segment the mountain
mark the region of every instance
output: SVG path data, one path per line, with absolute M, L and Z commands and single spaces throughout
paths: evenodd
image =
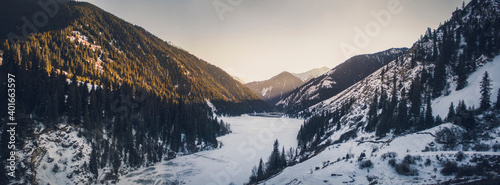
M 268 105 L 247 88 L 218 67 L 210 64 L 182 49 L 160 39 L 140 27 L 129 23 L 89 3 L 72 1 L 5 0 L 0 8 L 0 50 L 2 61 L 0 68 L 0 88 L 9 91 L 0 91 L 0 103 L 7 105 L 10 101 L 10 107 L 1 106 L 1 122 L 17 122 L 13 125 L 4 125 L 0 130 L 0 180 L 0 184 L 101 184 L 115 183 L 118 178 L 133 169 L 152 165 L 160 161 L 173 158 L 179 155 L 214 149 L 222 145 L 216 138 L 231 132 L 229 125 L 218 119 L 217 115 L 238 115 L 242 113 L 264 111 Z
M 321 68 L 317 68 L 301 73 L 291 73 L 298 78 L 300 78 L 303 82 L 307 82 L 329 71 L 331 69 L 327 67 L 323 67 Z
M 371 184 L 498 184 L 500 180 L 499 160 L 500 122 L 500 77 L 495 73 L 500 67 L 500 2 L 496 0 L 473 0 L 468 4 L 453 12 L 452 17 L 434 30 L 430 29 L 404 54 L 338 94 L 304 109 L 298 114 L 306 119 L 298 134 L 298 155 L 290 159 L 282 169 L 269 179 L 259 182 L 268 184 L 313 184 L 326 183 L 333 184 L 348 183 Z
M 247 83 L 242 79 L 236 76 L 232 76 L 234 79 L 242 84 L 243 84 Z
M 42 54 L 47 55 L 47 62 L 41 63 L 31 62 L 44 67 L 48 74 L 55 70 L 69 75 L 77 75 L 77 80 L 100 85 L 116 86 L 124 83 L 141 88 L 167 98 L 174 99 L 180 98 L 181 94 L 190 94 L 183 97 L 187 102 L 199 103 L 209 99 L 217 106 L 221 112 L 228 111 L 233 112 L 237 106 L 240 113 L 245 111 L 252 112 L 264 103 L 250 90 L 236 81 L 226 72 L 215 66 L 168 42 L 162 40 L 140 27 L 127 22 L 90 4 L 82 2 L 62 1 L 56 7 L 50 2 L 37 4 L 30 0 L 6 1 L 6 6 L 2 6 L 3 13 L 9 16 L 2 16 L 1 20 L 5 25 L 0 30 L 0 38 L 2 42 L 6 39 L 26 41 L 21 47 L 26 47 L 31 51 L 38 51 Z M 22 17 L 31 17 L 36 13 L 44 13 L 50 17 L 46 25 L 36 26 L 36 20 L 26 19 Z M 32 56 L 21 56 L 18 58 L 28 58 Z M 229 105 L 242 103 L 240 106 Z M 30 63 L 26 65 L 34 65 Z
M 292 92 L 276 104 L 277 107 L 289 114 L 295 114 L 305 109 L 306 108 L 324 100 L 337 94 L 357 82 L 361 80 L 370 74 L 406 52 L 408 48 L 395 48 L 373 54 L 361 55 L 355 56 L 347 60 L 343 63 L 332 69 L 325 74 L 309 81 Z
M 272 105 L 276 104 L 280 100 L 285 97 L 291 92 L 302 85 L 306 82 L 320 75 L 329 70 L 328 68 L 324 67 L 322 68 L 316 68 L 306 72 L 294 74 L 296 73 L 283 72 L 275 76 L 270 79 L 263 81 L 256 82 L 252 82 L 244 84 L 249 88 L 255 93 L 263 100 Z

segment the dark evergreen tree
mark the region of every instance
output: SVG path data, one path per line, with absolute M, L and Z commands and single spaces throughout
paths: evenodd
M 280 165 L 282 169 L 284 167 L 287 166 L 287 162 L 285 154 L 284 146 L 283 145 L 281 154 L 280 159 L 281 163 Z
M 259 162 L 258 168 L 257 171 L 257 180 L 262 180 L 264 177 L 265 172 L 264 169 L 265 171 L 264 166 L 264 164 L 262 160 L 262 157 Z
M 395 131 L 396 134 L 399 134 L 403 132 L 409 128 L 409 121 L 408 114 L 407 99 L 405 93 L 405 89 L 403 88 L 402 92 L 401 90 L 401 95 L 402 99 L 399 102 L 396 120 Z
M 98 174 L 98 166 L 99 162 L 98 159 L 98 155 L 97 148 L 99 147 L 93 147 L 90 157 L 89 166 L 90 172 L 96 176 L 97 178 Z
M 377 137 L 384 137 L 390 130 L 391 129 L 390 124 L 390 120 L 392 116 L 392 112 L 388 112 L 386 107 L 385 105 L 380 116 L 379 122 L 378 122 L 376 130 L 376 133 L 375 133 Z
M 456 71 L 458 77 L 457 80 L 457 85 L 456 90 L 460 90 L 467 86 L 467 73 L 466 68 L 465 59 L 464 55 L 461 55 L 459 59 L 459 62 Z
M 448 116 L 447 114 L 446 120 L 448 121 L 452 121 L 452 120 L 455 116 L 456 115 L 455 111 L 455 107 L 452 101 L 449 108 Z
M 429 96 L 427 99 L 426 106 L 425 117 L 424 124 L 424 128 L 422 129 L 426 129 L 431 127 L 434 126 L 434 116 L 432 114 L 432 108 L 430 98 Z
M 500 109 L 500 90 L 499 88 L 497 95 L 497 99 L 496 106 L 494 106 L 498 109 Z
M 365 131 L 370 132 L 374 131 L 377 124 L 377 120 L 378 100 L 377 92 L 375 92 L 375 95 L 373 99 L 372 98 L 372 102 L 370 105 L 369 110 L 367 114 L 368 118 L 368 122 L 366 128 L 365 126 Z M 340 124 L 339 125 L 340 127 Z
M 419 77 L 417 77 L 412 83 L 409 96 L 410 97 L 411 105 L 410 116 L 414 118 L 414 121 L 420 114 L 422 104 L 422 100 L 421 98 L 422 94 L 421 81 Z
M 270 173 L 274 173 L 275 171 L 280 169 L 281 165 L 280 157 L 279 144 L 278 140 L 275 140 L 274 144 L 273 145 L 273 150 L 270 156 L 269 157 L 268 164 L 266 170 L 266 171 Z
M 435 65 L 433 77 L 433 84 L 432 88 L 433 90 L 433 94 L 432 94 L 434 98 L 441 96 L 446 84 L 446 70 L 444 58 L 443 60 L 442 58 L 438 60 Z
M 488 72 L 485 72 L 481 82 L 480 83 L 480 90 L 481 96 L 480 105 L 480 109 L 485 110 L 491 107 L 491 99 L 490 101 L 491 93 L 491 80 L 489 77 L 489 76 Z
M 443 119 L 438 115 L 437 117 L 436 115 L 435 121 L 435 125 L 439 125 L 443 124 Z

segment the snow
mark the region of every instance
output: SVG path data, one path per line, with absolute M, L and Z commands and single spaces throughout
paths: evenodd
M 101 50 L 102 53 L 101 46 L 97 45 L 95 45 L 89 42 L 87 36 L 81 34 L 81 32 L 77 31 L 73 31 L 74 36 L 68 36 L 66 37 L 70 39 L 70 41 L 75 42 L 75 41 L 86 46 L 90 47 L 93 51 L 100 50 Z
M 487 71 L 492 81 L 491 101 L 496 103 L 497 99 L 497 93 L 500 86 L 500 73 L 498 73 L 500 70 L 500 56 L 496 56 L 491 63 L 489 62 L 479 68 L 473 73 L 469 76 L 467 80 L 468 84 L 465 88 L 458 91 L 455 90 L 456 85 L 451 85 L 451 96 L 446 96 L 440 97 L 436 99 L 432 102 L 433 115 L 436 116 L 438 115 L 443 118 L 447 117 L 449 107 L 452 101 L 455 106 L 457 106 L 460 100 L 464 100 L 466 105 L 469 107 L 473 107 L 478 108 L 480 104 L 480 83 L 485 72 Z
M 325 80 L 321 82 L 321 88 L 333 88 L 333 85 L 338 84 L 330 77 L 328 77 L 324 79 Z
M 441 161 L 451 160 L 455 160 L 458 151 L 452 151 L 424 152 L 425 147 L 435 141 L 434 134 L 443 128 L 461 128 L 450 123 L 446 123 L 436 127 L 416 133 L 387 140 L 369 141 L 351 141 L 344 143 L 329 146 L 322 152 L 310 159 L 303 162 L 287 168 L 278 175 L 264 182 L 266 184 L 369 184 L 373 183 L 368 181 L 368 177 L 375 178 L 378 184 L 436 184 L 456 178 L 453 176 L 443 176 L 439 170 L 434 171 L 434 168 L 441 169 Z M 395 161 L 400 162 L 405 156 L 410 155 L 417 158 L 415 164 L 410 166 L 418 171 L 419 176 L 404 176 L 397 173 L 394 167 L 388 164 L 388 159 L 382 156 L 390 152 L 396 154 Z M 365 160 L 369 160 L 373 162 L 373 168 L 360 169 L 358 160 L 362 152 L 366 154 Z M 500 155 L 500 152 L 479 152 L 466 151 L 463 153 L 467 156 L 475 155 Z M 424 164 L 427 159 L 432 160 L 428 166 Z M 344 157 L 349 154 L 352 158 L 347 160 Z M 440 156 L 443 160 L 437 160 L 435 156 Z M 459 165 L 468 163 L 463 160 Z
M 217 117 L 217 113 L 216 115 L 217 110 L 215 106 L 213 105 L 209 99 L 205 99 L 205 101 L 207 105 L 211 110 L 213 115 L 213 117 Z
M 226 123 L 231 125 L 232 133 L 218 138 L 219 141 L 223 144 L 221 148 L 213 150 L 200 152 L 194 154 L 181 156 L 171 160 L 162 162 L 154 166 L 142 168 L 136 171 L 130 173 L 121 178 L 118 184 L 166 184 L 174 182 L 179 182 L 187 184 L 228 184 L 232 182 L 236 184 L 242 184 L 248 182 L 253 167 L 258 164 L 261 157 L 265 162 L 272 151 L 272 146 L 275 139 L 279 139 L 280 144 L 280 148 L 284 146 L 286 150 L 291 147 L 297 146 L 296 135 L 303 121 L 299 119 L 281 118 L 260 117 L 244 115 L 240 117 L 226 117 L 220 118 Z
M 36 179 L 38 184 L 88 184 L 91 179 L 91 175 L 85 166 L 89 164 L 90 156 L 92 149 L 86 138 L 79 136 L 78 132 L 81 132 L 81 129 L 67 124 L 59 124 L 56 129 L 44 129 L 44 133 L 39 135 L 36 139 L 31 141 L 24 146 L 24 150 L 19 153 L 20 157 L 31 162 L 32 166 L 36 172 Z M 57 165 L 56 169 L 53 168 Z
M 272 91 L 273 87 L 274 86 L 269 86 L 271 87 L 267 87 L 262 90 L 262 96 L 265 97 L 266 97 L 267 93 Z
M 310 80 L 311 79 L 315 78 L 324 74 L 331 70 L 327 67 L 324 67 L 320 68 L 316 68 L 303 73 L 293 73 L 291 74 L 298 78 L 304 82 L 306 82 Z

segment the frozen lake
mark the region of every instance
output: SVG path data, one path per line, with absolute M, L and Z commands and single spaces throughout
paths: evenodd
M 286 150 L 297 145 L 296 137 L 303 120 L 287 118 L 261 117 L 244 115 L 239 117 L 233 117 L 221 118 L 225 123 L 229 123 L 231 126 L 232 133 L 218 138 L 223 144 L 222 148 L 178 157 L 169 161 L 164 161 L 153 166 L 134 171 L 120 178 L 119 184 L 168 184 L 172 182 L 179 182 L 187 184 L 205 184 L 209 185 L 216 184 L 242 184 L 248 182 L 253 166 L 257 165 L 261 157 L 266 162 L 272 150 L 274 140 L 278 139 L 280 143 L 280 149 L 284 146 Z

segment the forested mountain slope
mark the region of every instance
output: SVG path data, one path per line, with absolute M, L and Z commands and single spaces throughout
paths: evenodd
M 313 105 L 337 94 L 355 83 L 359 81 L 396 58 L 404 54 L 407 50 L 407 48 L 394 48 L 385 51 L 372 54 L 354 56 L 343 63 L 332 69 L 328 72 L 320 76 L 309 81 L 293 91 L 287 96 L 280 100 L 276 105 L 279 110 L 282 110 L 288 114 L 294 115 L 303 110 Z
M 10 147 L 11 138 L 7 130 L 11 128 L 4 125 L 0 132 L 1 157 L 0 184 L 79 184 L 112 183 L 132 169 L 147 166 L 176 156 L 220 147 L 216 137 L 229 133 L 229 126 L 216 118 L 214 114 L 238 115 L 245 112 L 261 111 L 267 109 L 267 105 L 248 89 L 219 68 L 204 61 L 182 49 L 165 42 L 148 32 L 88 3 L 68 1 L 5 0 L 0 7 L 0 50 L 2 61 L 0 69 L 0 102 L 4 105 L 15 102 L 15 111 L 9 111 L 7 105 L 0 108 L 2 122 L 17 122 L 14 148 Z M 6 166 L 9 157 L 16 157 L 15 172 Z M 12 88 L 15 84 L 15 94 L 6 91 L 7 87 Z
M 281 165 L 276 176 L 266 175 L 271 179 L 259 181 L 267 183 L 308 184 L 328 183 L 335 184 L 345 183 L 376 184 L 421 184 L 462 183 L 475 182 L 479 184 L 499 183 L 500 137 L 500 77 L 496 74 L 500 65 L 500 2 L 496 0 L 472 0 L 469 4 L 455 11 L 451 18 L 434 30 L 430 28 L 405 54 L 338 94 L 307 108 L 298 115 L 307 119 L 298 134 L 298 155 L 287 158 L 286 165 Z
M 13 60 L 25 68 L 40 68 L 48 74 L 54 71 L 65 74 L 69 76 L 76 75 L 78 80 L 101 85 L 106 84 L 111 87 L 123 84 L 139 87 L 158 95 L 170 99 L 178 99 L 181 94 L 187 94 L 183 97 L 187 102 L 199 103 L 209 99 L 216 105 L 220 104 L 221 111 L 231 103 L 243 103 L 226 109 L 229 111 L 238 108 L 253 111 L 262 103 L 256 95 L 221 69 L 202 60 L 184 50 L 158 38 L 140 27 L 129 23 L 97 7 L 85 2 L 60 1 L 55 9 L 49 1 L 46 5 L 30 0 L 15 1 L 9 0 L 3 4 L 1 20 L 4 26 L 0 29 L 0 38 L 4 46 L 3 51 L 9 47 L 13 54 Z M 32 19 L 38 12 L 48 15 L 47 24 L 39 24 L 38 20 Z M 6 38 L 12 41 L 21 40 L 25 42 L 10 42 L 10 46 L 5 45 Z

